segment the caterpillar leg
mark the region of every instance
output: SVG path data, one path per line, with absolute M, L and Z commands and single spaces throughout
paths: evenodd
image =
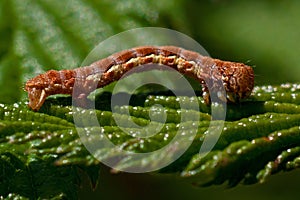
M 47 95 L 46 91 L 42 89 L 30 88 L 29 92 L 28 90 L 28 95 L 29 101 L 28 105 L 32 110 L 37 111 L 39 110 L 45 101 L 48 95 Z
M 209 91 L 207 86 L 203 84 L 202 85 L 202 94 L 204 101 L 206 105 L 210 105 L 211 103 L 211 101 Z
M 222 92 L 222 90 L 215 89 L 211 89 L 213 93 L 210 93 L 209 89 L 208 89 L 207 85 L 202 85 L 202 93 L 204 101 L 206 105 L 210 105 L 212 102 L 211 97 L 213 94 L 213 99 L 218 100 L 216 101 L 227 102 L 228 100 L 230 101 L 232 99 L 231 96 L 226 95 L 226 93 Z
M 84 93 L 82 93 L 80 94 L 75 97 L 73 95 L 74 100 L 73 98 L 73 105 L 77 107 L 86 108 L 86 109 L 94 107 L 93 106 L 93 101 L 92 101 L 87 98 L 88 96 L 88 94 Z

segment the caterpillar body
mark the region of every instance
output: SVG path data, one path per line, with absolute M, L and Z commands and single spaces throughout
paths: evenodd
M 217 93 L 220 87 L 224 87 L 226 92 L 226 97 L 218 96 L 222 101 L 237 102 L 241 99 L 246 98 L 250 95 L 254 86 L 254 72 L 252 68 L 242 63 L 226 61 L 211 58 L 192 51 L 186 50 L 182 48 L 173 46 L 140 46 L 113 54 L 108 57 L 95 62 L 88 66 L 78 68 L 71 70 L 50 70 L 31 79 L 26 82 L 25 89 L 28 93 L 29 101 L 29 107 L 35 111 L 39 110 L 48 96 L 56 94 L 68 94 L 75 95 L 75 98 L 85 99 L 95 88 L 90 86 L 96 84 L 98 88 L 103 87 L 114 81 L 119 80 L 126 72 L 135 67 L 150 64 L 157 64 L 169 66 L 183 74 L 191 77 L 199 81 L 202 86 L 203 96 L 206 103 L 210 104 L 210 93 L 215 92 Z M 79 83 L 81 89 L 74 94 L 73 90 L 75 82 Z M 222 85 L 216 84 L 218 80 L 222 80 Z

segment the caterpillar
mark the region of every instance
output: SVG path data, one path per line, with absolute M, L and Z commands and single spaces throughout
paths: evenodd
M 115 53 L 108 57 L 95 62 L 88 66 L 78 68 L 71 70 L 64 70 L 58 71 L 54 70 L 50 70 L 27 81 L 25 85 L 25 89 L 28 93 L 29 102 L 28 105 L 33 111 L 38 111 L 48 96 L 56 94 L 70 94 L 83 101 L 95 88 L 91 86 L 97 83 L 97 88 L 103 87 L 114 81 L 119 80 L 126 72 L 135 67 L 150 64 L 157 64 L 169 66 L 183 74 L 191 77 L 199 81 L 202 87 L 203 95 L 206 104 L 210 104 L 210 94 L 214 93 L 218 94 L 220 87 L 224 87 L 226 92 L 226 96 L 222 95 L 216 95 L 221 101 L 238 102 L 240 99 L 247 98 L 251 93 L 254 86 L 254 72 L 252 68 L 242 63 L 224 61 L 200 55 L 199 53 L 183 49 L 183 48 L 172 46 L 141 46 Z M 74 95 L 73 90 L 75 82 L 80 85 L 80 89 Z M 222 85 L 217 84 L 218 80 L 222 82 Z

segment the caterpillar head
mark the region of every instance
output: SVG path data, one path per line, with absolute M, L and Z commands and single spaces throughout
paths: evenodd
M 48 96 L 55 94 L 72 94 L 73 87 L 75 79 L 75 72 L 72 70 L 64 70 L 58 71 L 54 70 L 50 70 L 45 73 L 37 76 L 27 81 L 26 86 L 25 84 L 25 89 L 28 93 L 29 102 L 29 106 L 32 110 L 37 111 L 39 110 L 45 101 Z
M 58 71 L 52 70 L 51 70 L 43 74 L 41 74 L 31 79 L 26 82 L 25 89 L 28 93 L 29 102 L 28 105 L 32 110 L 37 111 L 39 110 L 45 101 L 47 97 L 47 96 L 51 95 L 49 90 L 57 78 L 58 74 Z

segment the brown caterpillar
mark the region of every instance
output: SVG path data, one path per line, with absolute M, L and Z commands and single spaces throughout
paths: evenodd
M 141 46 L 113 54 L 108 57 L 95 62 L 89 66 L 73 69 L 75 70 L 60 70 L 62 71 L 51 70 L 43 74 L 41 74 L 27 81 L 24 89 L 28 92 L 29 102 L 29 107 L 35 111 L 39 110 L 48 96 L 55 94 L 72 94 L 77 98 L 85 99 L 95 88 L 90 86 L 97 81 L 97 88 L 102 87 L 112 82 L 120 79 L 126 72 L 135 67 L 147 64 L 157 64 L 166 65 L 175 69 L 181 73 L 192 77 L 199 81 L 202 86 L 204 100 L 209 105 L 210 99 L 209 91 L 217 93 L 220 87 L 224 87 L 226 92 L 226 97 L 218 96 L 222 101 L 238 102 L 241 99 L 248 97 L 251 93 L 254 86 L 254 73 L 252 68 L 242 63 L 230 62 L 203 56 L 198 53 L 173 46 Z M 74 95 L 73 90 L 75 79 L 80 85 L 81 90 Z M 222 85 L 216 84 L 217 80 L 222 80 Z

